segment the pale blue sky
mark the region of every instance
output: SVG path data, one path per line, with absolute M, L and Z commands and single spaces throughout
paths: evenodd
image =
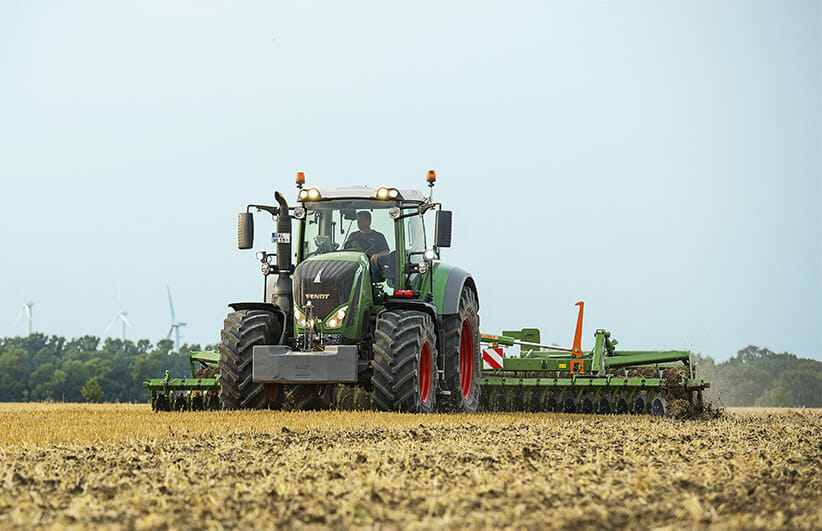
M 169 328 L 165 284 L 172 287 L 185 342 L 216 343 L 228 301 L 260 298 L 262 280 L 253 253 L 236 250 L 236 214 L 249 202 L 270 202 L 275 188 L 294 198 L 293 173 L 304 170 L 311 185 L 385 184 L 423 188 L 427 169 L 438 170 L 437 199 L 454 211 L 454 245 L 443 258 L 474 273 L 480 289 L 482 329 L 486 332 L 531 325 L 540 327 L 546 340 L 569 345 L 573 334 L 576 300 L 586 301 L 585 347 L 596 327 L 612 330 L 626 348 L 684 348 L 724 359 L 751 343 L 822 360 L 822 9 L 819 2 L 410 2 L 405 4 L 316 2 L 4 2 L 0 2 L 0 240 L 0 336 L 23 334 L 24 324 L 13 322 L 25 297 L 34 300 L 34 330 L 63 335 L 101 334 L 115 312 L 117 285 L 132 324 L 127 337 L 161 339 Z

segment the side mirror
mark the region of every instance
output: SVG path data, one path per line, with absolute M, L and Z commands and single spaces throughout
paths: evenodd
M 446 248 L 451 246 L 452 224 L 452 211 L 438 210 L 435 215 L 435 246 Z
M 249 249 L 253 247 L 253 234 L 254 230 L 253 225 L 253 216 L 250 212 L 239 213 L 238 220 L 238 249 Z

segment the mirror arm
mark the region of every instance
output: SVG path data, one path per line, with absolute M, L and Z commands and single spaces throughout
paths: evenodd
M 251 208 L 256 208 L 258 212 L 261 211 L 265 211 L 272 215 L 275 219 L 279 212 L 279 206 L 262 205 L 252 204 L 248 204 L 247 207 L 246 212 L 249 212 Z

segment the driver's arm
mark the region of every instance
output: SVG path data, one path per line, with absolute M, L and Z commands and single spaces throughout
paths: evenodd
M 390 251 L 386 239 L 381 233 L 377 232 L 376 233 L 379 237 L 377 247 L 379 250 L 373 254 L 370 258 L 370 263 L 375 264 L 378 258 L 388 255 Z
M 389 250 L 385 250 L 373 254 L 370 259 L 370 263 L 375 264 L 376 264 L 377 259 L 383 256 L 385 256 L 389 254 Z

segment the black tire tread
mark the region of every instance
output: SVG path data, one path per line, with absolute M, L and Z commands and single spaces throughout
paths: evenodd
M 473 289 L 465 286 L 460 296 L 459 309 L 458 314 L 444 316 L 443 320 L 445 379 L 445 387 L 450 395 L 440 397 L 437 408 L 442 411 L 453 411 L 476 412 L 480 406 L 480 389 L 479 382 L 481 378 L 482 360 L 480 341 L 480 326 L 477 297 Z M 463 320 L 468 318 L 474 338 L 474 375 L 472 385 L 472 391 L 467 399 L 462 396 L 460 373 L 460 344 Z
M 417 413 L 427 413 L 432 411 L 436 398 L 436 365 L 437 355 L 436 338 L 433 321 L 428 314 L 416 311 L 386 311 L 381 314 L 375 330 L 373 371 L 372 380 L 373 388 L 372 397 L 376 408 L 387 411 L 399 411 Z M 424 341 L 428 342 L 431 354 L 432 373 L 431 390 L 428 402 L 423 402 L 420 397 L 419 388 L 419 355 Z
M 270 406 L 267 393 L 263 384 L 252 382 L 252 353 L 254 345 L 266 345 L 275 344 L 280 335 L 280 325 L 273 313 L 262 310 L 241 310 L 229 313 L 225 320 L 221 336 L 219 368 L 220 372 L 220 391 L 219 395 L 225 409 L 264 409 Z

